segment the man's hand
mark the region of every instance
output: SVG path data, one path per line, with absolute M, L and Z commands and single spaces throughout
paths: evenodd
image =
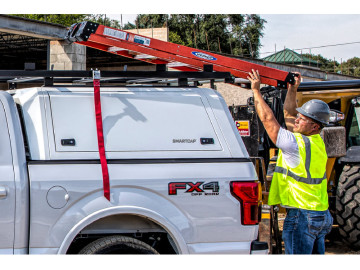
M 301 74 L 298 72 L 293 72 L 299 76 L 296 76 L 294 77 L 295 81 L 294 85 L 290 84 L 288 84 L 288 90 L 292 90 L 297 91 L 298 88 L 302 80 Z
M 258 90 L 258 91 L 260 90 L 260 86 L 261 82 L 259 72 L 252 69 L 252 72 L 249 72 L 249 76 L 247 76 L 247 78 L 251 83 L 251 89 L 254 90 Z

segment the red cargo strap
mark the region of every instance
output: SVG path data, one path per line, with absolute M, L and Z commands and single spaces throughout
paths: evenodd
M 96 70 L 93 73 L 94 96 L 95 111 L 97 131 L 98 145 L 100 159 L 102 171 L 103 179 L 103 183 L 104 197 L 110 201 L 110 193 L 109 176 L 107 162 L 105 152 L 104 138 L 103 131 L 102 116 L 101 109 L 100 86 L 100 71 Z

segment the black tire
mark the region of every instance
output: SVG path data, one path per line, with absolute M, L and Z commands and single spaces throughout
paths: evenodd
M 354 165 L 345 165 L 342 173 L 340 176 L 337 190 L 336 203 L 336 219 L 339 226 L 339 232 L 341 236 L 343 241 L 350 247 L 355 250 L 360 250 L 360 164 Z
M 109 236 L 97 239 L 86 246 L 78 253 L 80 254 L 159 254 L 157 251 L 147 244 L 139 240 L 130 237 L 124 236 L 115 235 L 113 236 Z

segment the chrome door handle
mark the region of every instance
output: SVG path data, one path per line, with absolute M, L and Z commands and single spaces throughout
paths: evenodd
M 7 197 L 7 191 L 6 187 L 2 186 L 0 186 L 0 199 L 3 199 Z

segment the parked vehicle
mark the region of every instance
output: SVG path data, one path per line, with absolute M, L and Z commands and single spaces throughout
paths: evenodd
M 213 90 L 194 87 L 155 87 L 145 86 L 123 87 L 104 87 L 101 91 L 102 119 L 107 163 L 110 181 L 110 200 L 103 196 L 103 179 L 99 156 L 92 86 L 55 85 L 47 79 L 44 86 L 0 92 L 0 121 L 2 125 L 0 132 L 0 205 L 2 212 L 0 219 L 0 253 L 7 254 L 112 254 L 191 254 L 214 253 L 237 254 L 268 253 L 267 243 L 257 242 L 261 200 L 261 189 L 256 172 L 224 101 L 220 94 Z M 60 73 L 53 72 L 51 79 Z

